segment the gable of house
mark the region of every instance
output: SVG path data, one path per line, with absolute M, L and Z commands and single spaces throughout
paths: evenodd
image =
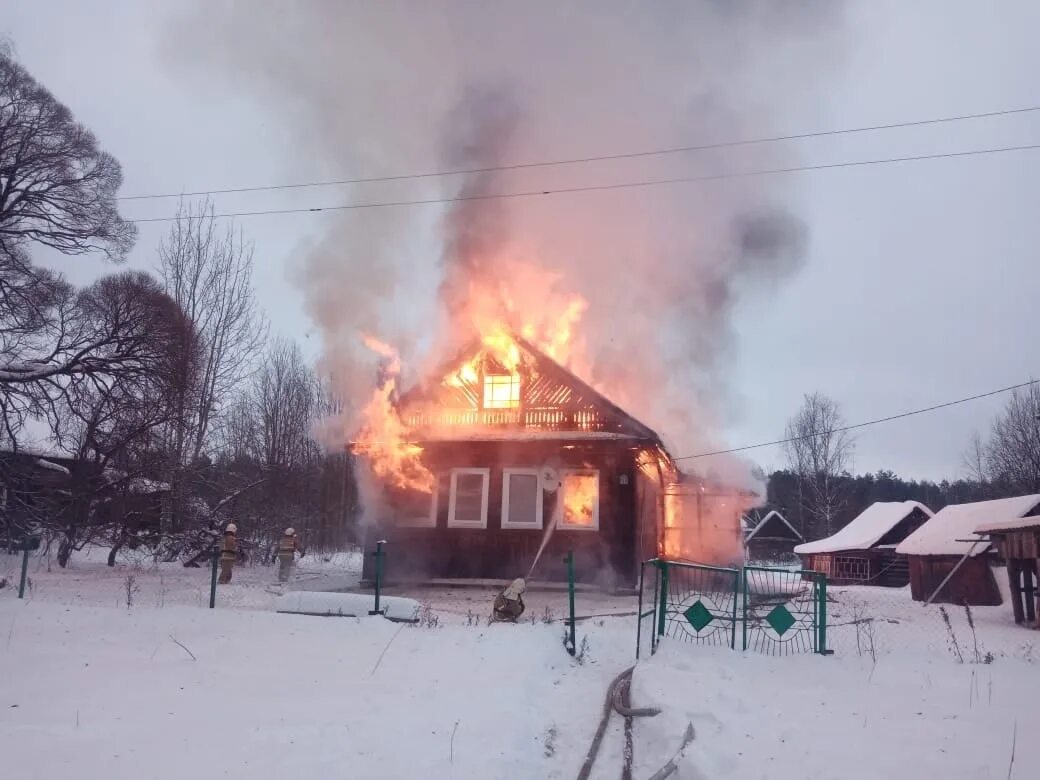
M 476 432 L 500 431 L 499 437 L 509 438 L 508 430 L 528 437 L 541 432 L 569 432 L 573 434 L 589 434 L 588 438 L 629 438 L 659 442 L 657 434 L 522 337 L 511 336 L 506 349 L 475 340 L 453 360 L 444 364 L 427 379 L 402 396 L 399 405 L 402 421 L 421 438 L 439 439 L 471 436 Z

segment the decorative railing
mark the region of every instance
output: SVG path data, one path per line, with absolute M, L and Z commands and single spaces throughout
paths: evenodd
M 470 409 L 466 410 L 441 410 L 414 412 L 406 415 L 405 420 L 408 426 L 414 429 L 449 427 L 484 427 L 538 430 L 602 431 L 606 429 L 609 421 L 595 409 L 568 410 L 550 409 Z

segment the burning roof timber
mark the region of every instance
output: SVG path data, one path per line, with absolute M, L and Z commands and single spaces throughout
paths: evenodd
M 455 359 L 444 364 L 427 380 L 403 395 L 398 404 L 401 418 L 419 439 L 532 438 L 621 438 L 660 443 L 658 435 L 522 337 L 503 332 L 494 340 L 473 340 Z
M 397 487 L 431 493 L 435 479 L 423 462 L 424 444 L 437 441 L 606 440 L 631 440 L 633 446 L 656 451 L 655 459 L 673 480 L 677 471 L 659 436 L 527 340 L 501 327 L 476 339 L 414 387 L 398 396 L 399 361 L 393 349 L 370 338 L 365 343 L 384 357 L 384 380 L 364 410 L 364 425 L 352 444 L 354 451 L 366 458 L 378 480 Z

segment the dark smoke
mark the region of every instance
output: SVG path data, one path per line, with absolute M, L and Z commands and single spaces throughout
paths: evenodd
M 257 2 L 207 2 L 178 29 L 170 51 L 190 51 L 195 62 L 224 64 L 235 90 L 246 90 L 298 139 L 287 159 L 321 178 L 390 174 L 596 155 L 762 136 L 814 126 L 823 82 L 819 62 L 833 63 L 842 49 L 839 3 L 710 2 L 523 4 Z M 572 367 L 662 434 L 679 454 L 713 446 L 720 427 L 740 408 L 725 378 L 737 350 L 733 321 L 743 298 L 796 272 L 807 248 L 808 230 L 798 217 L 798 194 L 790 179 L 775 177 L 502 200 L 475 200 L 441 206 L 344 212 L 314 227 L 322 233 L 294 263 L 310 314 L 320 327 L 328 363 L 349 401 L 370 392 L 374 359 L 358 348 L 357 331 L 372 331 L 403 348 L 406 365 L 444 350 L 459 333 L 451 319 L 467 304 L 473 283 L 496 288 L 496 305 L 525 312 L 579 292 L 589 302 L 581 327 L 585 355 Z M 403 181 L 340 192 L 336 200 L 394 200 L 583 186 L 794 164 L 794 147 L 776 144 L 730 150 Z

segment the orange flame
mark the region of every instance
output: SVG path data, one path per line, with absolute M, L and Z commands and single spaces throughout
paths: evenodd
M 396 349 L 366 334 L 362 339 L 366 346 L 386 360 L 384 381 L 375 391 L 361 413 L 362 426 L 353 443 L 353 450 L 367 459 L 374 473 L 381 481 L 398 487 L 431 494 L 435 486 L 435 478 L 422 462 L 422 448 L 410 440 L 410 431 L 400 418 L 394 402 L 400 374 L 400 361 Z
M 563 524 L 569 526 L 592 527 L 595 523 L 599 494 L 598 476 L 591 474 L 566 474 L 561 487 L 563 499 Z

